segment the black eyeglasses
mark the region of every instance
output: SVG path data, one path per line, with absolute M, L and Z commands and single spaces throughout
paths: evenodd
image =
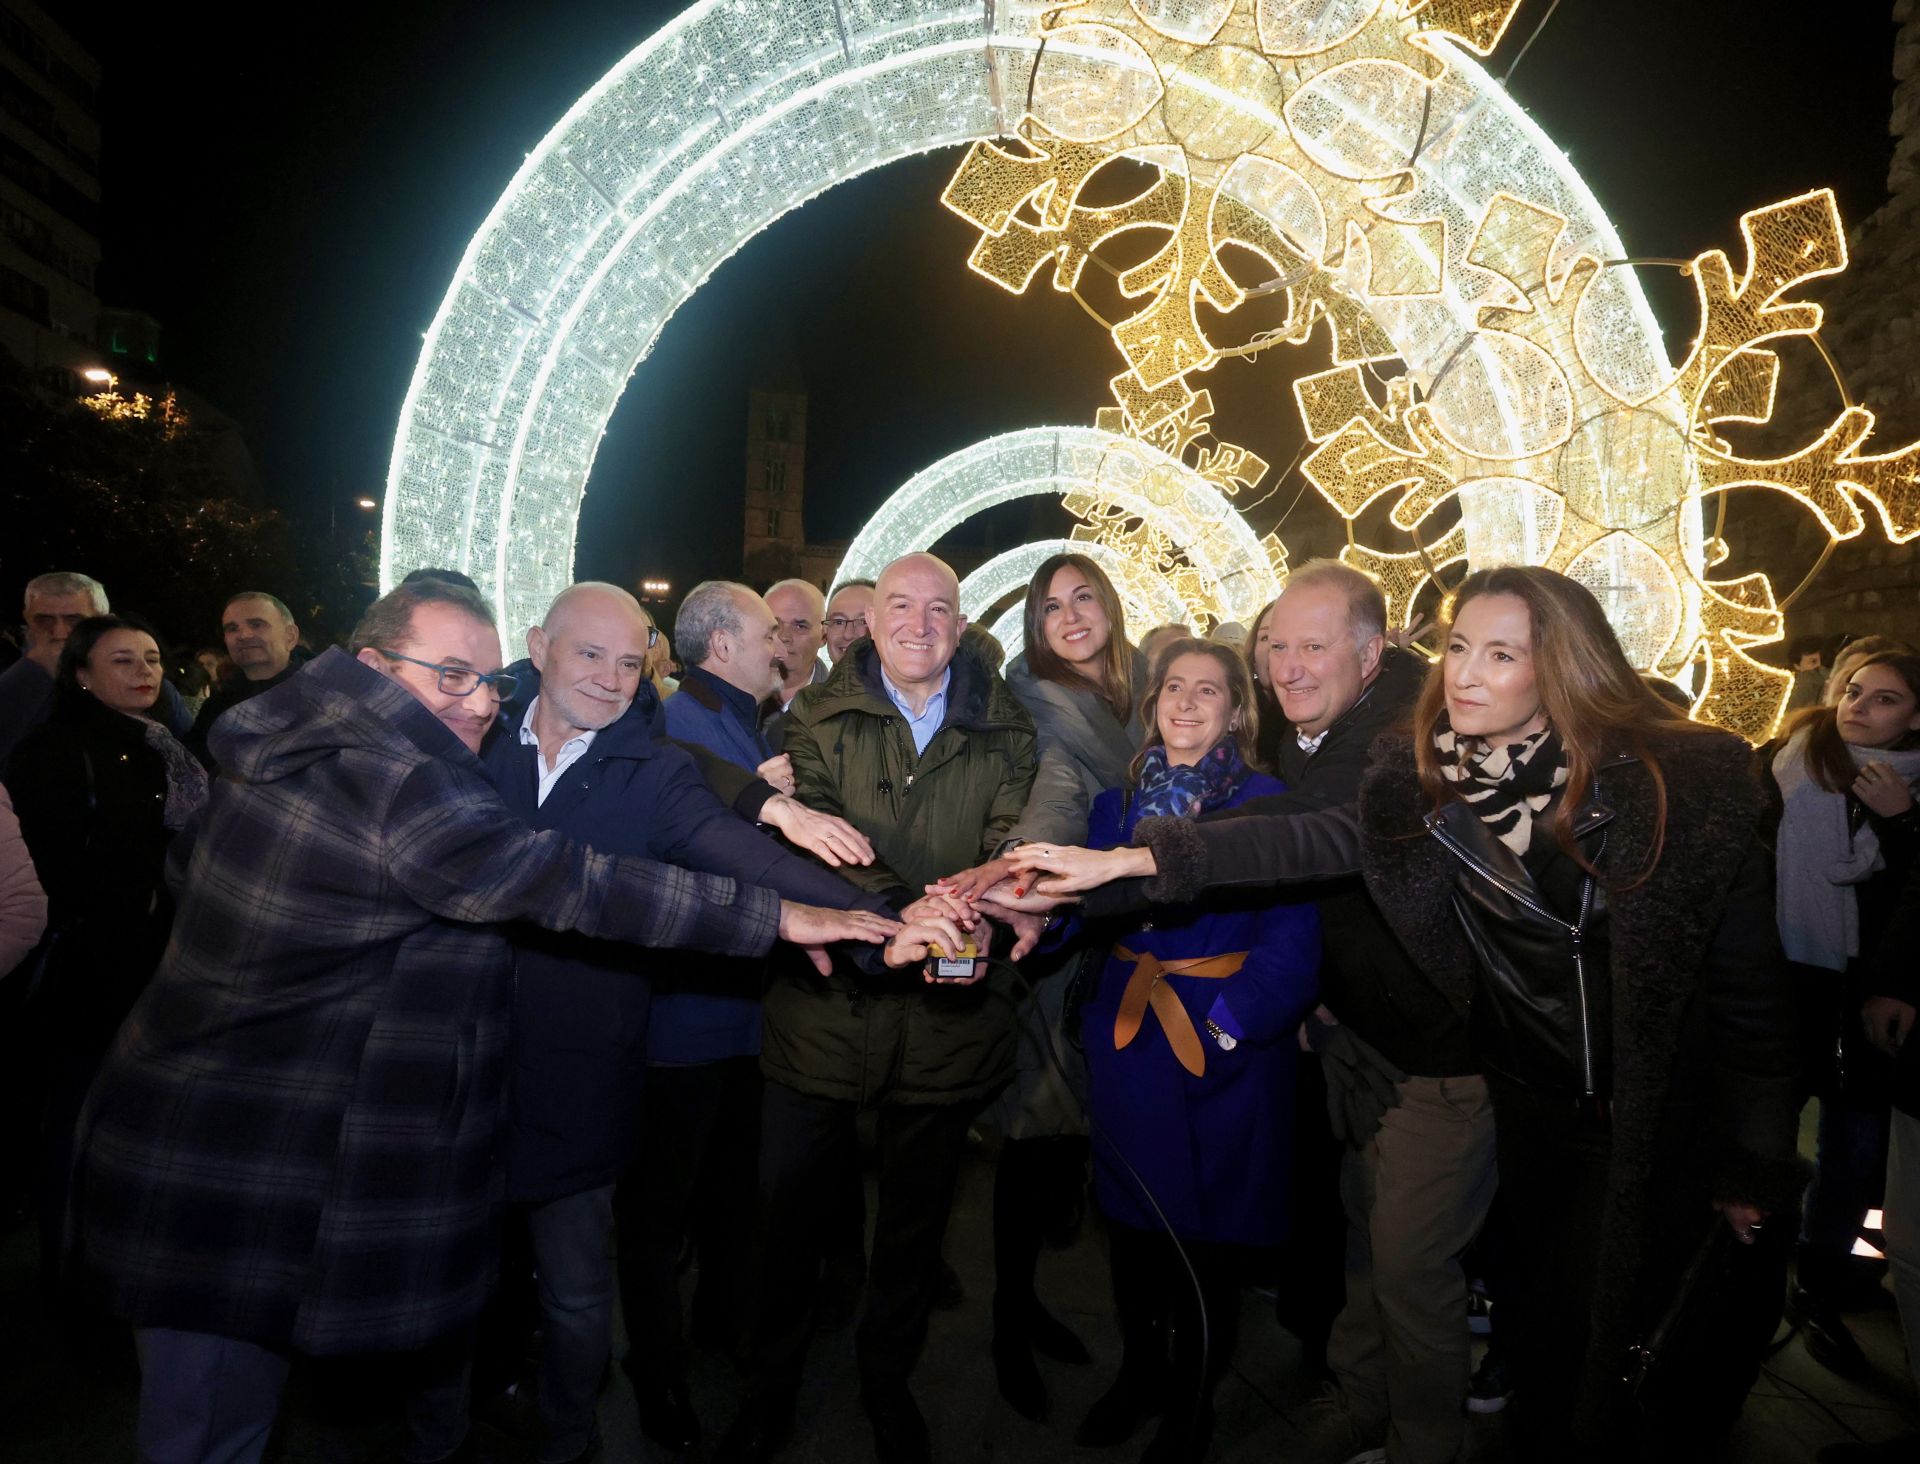
M 650 649 L 654 648 L 658 643 L 660 633 L 656 627 L 649 625 L 647 628 L 647 647 Z
M 496 702 L 504 702 L 512 698 L 519 678 L 504 672 L 483 674 L 469 667 L 433 663 L 377 647 L 380 654 L 392 660 L 405 662 L 436 671 L 438 675 L 437 686 L 443 695 L 462 697 L 470 695 L 480 686 L 487 686 Z
M 840 633 L 855 625 L 866 626 L 866 620 L 865 616 L 855 617 L 850 617 L 842 615 L 835 615 L 827 618 L 825 624 L 828 629 L 836 633 Z

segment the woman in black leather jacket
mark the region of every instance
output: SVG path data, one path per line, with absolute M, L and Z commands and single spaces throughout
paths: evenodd
M 1143 873 L 1153 900 L 1189 899 L 1202 887 L 1321 877 L 1359 867 L 1374 899 L 1425 972 L 1464 1011 L 1495 1103 L 1503 1195 L 1514 1211 L 1511 1294 L 1501 1320 L 1515 1359 L 1514 1439 L 1524 1460 L 1663 1456 L 1701 1449 L 1732 1423 L 1778 1314 L 1800 1166 L 1795 1154 L 1798 1048 L 1759 830 L 1764 802 L 1744 742 L 1688 721 L 1645 688 L 1586 588 L 1546 569 L 1515 567 L 1475 573 L 1459 589 L 1444 653 L 1417 706 L 1411 735 L 1380 738 L 1356 808 L 1136 829 L 1138 848 L 1090 860 L 1080 851 L 1019 851 L 1063 892 Z M 1740 1242 L 1714 1271 L 1719 1284 L 1706 1334 L 1668 1358 L 1638 1401 L 1676 1400 L 1639 1427 L 1619 1385 L 1630 1353 L 1672 1302 L 1689 1260 L 1714 1232 L 1716 1209 Z

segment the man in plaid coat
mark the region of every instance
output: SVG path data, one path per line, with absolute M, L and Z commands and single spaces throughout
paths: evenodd
M 456 1357 L 490 1279 L 512 965 L 498 922 L 520 919 L 608 938 L 729 955 L 764 954 L 778 935 L 812 945 L 840 939 L 878 941 L 891 926 L 873 916 L 781 902 L 772 892 L 635 858 L 608 856 L 512 821 L 475 755 L 497 716 L 499 642 L 487 604 L 465 588 L 428 580 L 396 590 L 372 606 L 347 652 L 329 651 L 285 684 L 234 709 L 211 734 L 223 776 L 203 822 L 174 843 L 179 914 L 160 970 L 122 1029 L 84 1113 L 70 1249 L 115 1312 L 133 1320 L 143 1371 L 139 1445 L 143 1461 L 257 1460 L 266 1445 L 290 1353 L 403 1352 L 437 1344 Z M 412 1456 L 428 1461 L 469 1446 L 434 1434 L 460 1411 L 412 1409 Z M 442 1402 L 465 1382 L 443 1379 Z

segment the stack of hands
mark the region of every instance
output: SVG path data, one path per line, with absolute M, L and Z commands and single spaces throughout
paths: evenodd
M 842 941 L 885 945 L 885 962 L 895 968 L 927 963 L 934 954 L 958 956 L 970 946 L 983 951 L 994 925 L 1005 926 L 1015 935 L 1010 958 L 1017 961 L 1033 951 L 1045 931 L 1049 914 L 1081 891 L 1126 875 L 1154 873 L 1151 851 L 1142 849 L 1099 851 L 1046 844 L 1023 844 L 1001 857 L 927 885 L 924 894 L 890 919 L 864 911 L 846 911 L 782 901 L 780 938 L 804 947 L 817 970 L 828 975 L 832 964 L 824 947 Z M 760 820 L 833 867 L 871 864 L 874 854 L 870 841 L 845 820 L 809 809 L 784 790 L 761 809 Z M 929 984 L 970 985 L 985 977 L 987 963 L 976 959 L 969 976 L 927 977 Z

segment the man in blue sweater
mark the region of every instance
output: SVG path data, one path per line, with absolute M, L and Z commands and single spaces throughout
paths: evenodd
M 732 1345 L 744 1318 L 759 1136 L 761 1004 L 766 968 L 762 961 L 675 962 L 656 979 L 647 1047 L 648 1073 L 639 1162 L 617 1195 L 623 1308 L 634 1345 L 626 1364 L 638 1394 L 643 1431 L 661 1448 L 683 1450 L 696 1443 L 700 1431 L 687 1391 L 689 1352 L 679 1290 L 679 1257 L 690 1232 L 696 1242 L 700 1281 L 692 1305 L 692 1336 L 722 1348 Z M 713 580 L 693 587 L 679 608 L 674 624 L 685 671 L 678 691 L 663 707 L 667 734 L 758 774 L 783 792 L 792 792 L 790 764 L 773 753 L 757 721 L 759 705 L 781 687 L 776 616 L 766 600 L 743 584 Z

